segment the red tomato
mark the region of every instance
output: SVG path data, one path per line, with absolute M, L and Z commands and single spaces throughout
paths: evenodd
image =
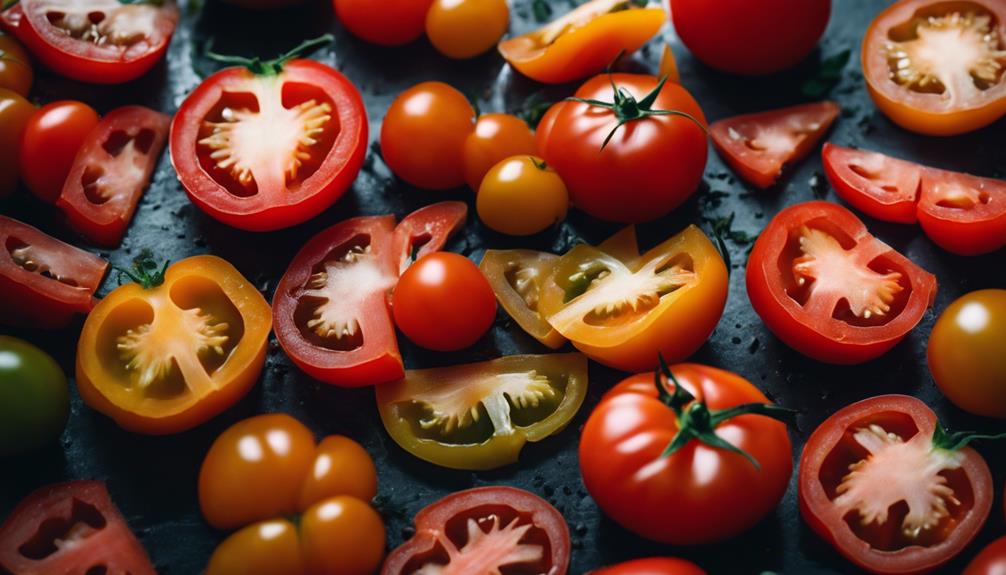
M 838 364 L 861 363 L 883 355 L 906 336 L 932 304 L 937 290 L 936 278 L 870 234 L 864 224 L 845 208 L 828 202 L 814 201 L 788 207 L 780 212 L 765 228 L 755 243 L 747 266 L 746 285 L 752 305 L 770 330 L 790 347 L 816 360 Z
M 333 0 L 335 11 L 342 25 L 355 36 L 372 43 L 388 46 L 396 46 L 406 44 L 419 38 L 424 33 L 427 14 L 433 0 L 389 0 L 381 3 L 380 8 L 376 10 L 372 0 Z
M 500 573 L 500 567 L 507 566 L 506 572 L 565 575 L 569 567 L 570 549 L 569 530 L 562 515 L 546 501 L 527 491 L 505 486 L 490 486 L 454 493 L 424 508 L 415 517 L 415 535 L 388 555 L 380 575 L 409 575 L 422 571 L 465 574 L 486 573 Z
M 466 257 L 457 254 L 441 252 L 424 256 L 401 275 L 393 295 L 393 309 L 396 326 L 413 342 L 425 348 L 440 351 L 454 351 L 471 346 L 489 330 L 495 318 L 496 300 L 491 285 L 476 265 Z
M 1006 537 L 1001 537 L 986 547 L 968 566 L 962 575 L 1002 575 L 1006 574 Z
M 604 106 L 576 101 L 563 101 L 552 107 L 539 124 L 537 135 L 539 154 L 562 178 L 576 207 L 599 219 L 630 223 L 649 221 L 665 215 L 681 204 L 694 192 L 702 177 L 707 158 L 707 144 L 704 130 L 705 120 L 701 109 L 689 93 L 680 85 L 660 82 L 654 76 L 627 74 L 598 75 L 576 90 L 576 98 L 609 102 Z
M 744 180 L 762 189 L 770 187 L 777 181 L 785 166 L 799 161 L 808 155 L 828 130 L 841 111 L 834 102 L 825 101 L 764 112 L 733 117 L 715 122 L 710 128 L 711 137 L 716 148 L 730 166 Z
M 78 151 L 87 140 L 91 132 L 98 124 L 98 116 L 94 109 L 84 103 L 66 100 L 50 103 L 38 109 L 29 119 L 23 133 L 19 150 L 19 170 L 22 180 L 31 192 L 46 202 L 53 203 L 59 195 Z
M 0 25 L 15 35 L 39 61 L 59 74 L 81 81 L 103 84 L 118 84 L 138 78 L 154 66 L 166 52 L 179 17 L 179 11 L 171 0 L 160 3 L 124 3 L 108 0 L 24 0 L 0 14 Z
M 113 247 L 121 242 L 141 196 L 148 184 L 166 140 L 170 122 L 170 116 L 139 106 L 128 106 L 109 112 L 90 134 L 78 152 L 56 203 L 67 217 L 71 226 L 88 240 L 99 245 Z
M 626 562 L 592 572 L 592 575 L 707 575 L 704 571 L 695 564 L 685 560 L 672 558 L 650 558 Z
M 839 197 L 857 209 L 876 219 L 899 223 L 913 223 L 917 221 L 916 206 L 922 175 L 921 165 L 873 152 L 842 147 L 826 142 L 822 151 L 823 165 L 829 181 Z
M 728 72 L 747 75 L 762 75 L 774 73 L 794 66 L 809 55 L 824 32 L 829 20 L 831 8 L 831 0 L 710 0 L 670 0 L 671 18 L 677 33 L 695 57 L 710 66 Z
M 363 163 L 368 141 L 367 117 L 362 98 L 353 83 L 333 68 L 312 60 L 296 59 L 285 62 L 266 62 L 256 72 L 244 67 L 227 68 L 209 77 L 186 98 L 172 121 L 170 140 L 172 162 L 192 202 L 209 215 L 226 224 L 251 231 L 267 231 L 289 227 L 314 217 L 337 201 L 351 185 Z
M 28 496 L 15 508 L 0 527 L 0 572 L 24 574 L 35 573 L 82 575 L 97 573 L 144 575 L 157 575 L 146 553 L 111 500 L 104 484 L 96 481 L 73 481 L 41 488 Z
M 918 399 L 900 394 L 870 398 L 843 408 L 824 421 L 808 439 L 801 457 L 798 486 L 801 513 L 809 525 L 838 551 L 861 568 L 877 574 L 916 574 L 935 570 L 961 552 L 976 535 L 990 512 L 993 496 L 990 470 L 980 455 L 971 448 L 958 446 L 959 436 L 943 432 L 932 410 Z
M 77 313 L 88 313 L 96 303 L 94 294 L 100 284 L 108 265 L 104 259 L 53 238 L 22 222 L 0 215 L 0 324 L 51 329 L 66 326 Z
M 464 203 L 444 202 L 426 207 L 406 217 L 396 229 L 393 216 L 361 217 L 347 220 L 324 230 L 309 241 L 294 258 L 277 287 L 273 302 L 274 329 L 278 341 L 294 362 L 311 376 L 329 383 L 351 387 L 396 381 L 405 375 L 386 296 L 397 282 L 399 273 L 409 266 L 412 259 L 440 249 L 449 235 L 462 225 L 468 210 Z
M 659 378 L 661 388 L 656 386 L 654 374 L 640 374 L 627 378 L 606 393 L 583 428 L 578 455 L 585 486 L 603 511 L 623 527 L 645 538 L 672 545 L 704 544 L 725 540 L 746 531 L 774 510 L 785 492 L 792 472 L 791 444 L 784 424 L 767 416 L 781 410 L 744 378 L 723 370 L 695 364 L 679 364 Z M 667 379 L 670 372 L 681 387 Z M 738 414 L 730 411 L 744 405 Z

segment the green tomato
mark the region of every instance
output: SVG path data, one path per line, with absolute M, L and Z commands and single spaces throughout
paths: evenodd
M 52 357 L 34 345 L 14 337 L 0 336 L 0 456 L 26 452 L 52 443 L 60 436 L 65 427 L 69 413 L 69 396 L 66 376 Z

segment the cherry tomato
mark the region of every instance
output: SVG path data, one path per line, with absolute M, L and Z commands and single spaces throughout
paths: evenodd
M 19 156 L 19 170 L 22 179 L 30 191 L 43 200 L 50 203 L 54 202 L 61 192 L 77 153 L 99 121 L 97 112 L 85 103 L 74 101 L 57 101 L 39 108 L 28 121 L 22 137 Z
M 437 190 L 457 187 L 465 183 L 464 148 L 466 139 L 473 132 L 475 112 L 468 100 L 461 92 L 443 82 L 423 82 L 401 93 L 392 103 L 384 119 L 381 132 L 381 150 L 385 163 L 398 177 L 419 188 Z
M 26 99 L 19 94 L 4 88 L 0 88 L 0 149 L 6 151 L 0 155 L 0 199 L 8 196 L 16 189 L 18 181 L 18 155 L 15 151 L 19 148 L 24 131 L 35 109 Z
M 501 233 L 517 236 L 531 235 L 544 230 L 565 218 L 569 202 L 567 190 L 561 178 L 541 159 L 534 156 L 522 155 L 504 160 L 491 169 L 483 180 L 477 198 L 477 208 L 480 219 L 490 228 Z
M 534 155 L 537 151 L 534 133 L 523 120 L 511 114 L 491 113 L 479 116 L 474 130 L 466 139 L 464 145 L 464 157 L 465 181 L 471 189 L 477 192 L 486 173 L 499 162 L 512 156 L 523 154 Z
M 670 0 L 671 16 L 676 32 L 695 57 L 710 66 L 731 73 L 749 75 L 765 75 L 792 67 L 809 55 L 824 32 L 830 17 L 831 0 L 701 0 Z
M 33 82 L 33 72 L 28 55 L 24 48 L 11 36 L 0 33 L 0 88 L 8 89 L 23 96 L 27 96 Z
M 406 44 L 417 39 L 423 34 L 427 13 L 433 0 L 389 0 L 381 2 L 380 7 L 376 7 L 372 0 L 333 0 L 335 11 L 343 26 L 354 35 L 368 42 L 388 46 L 396 46 Z
M 434 0 L 427 14 L 425 23 L 427 36 L 435 48 L 445 56 L 455 59 L 468 59 L 482 54 L 493 48 L 507 30 L 509 19 L 509 10 L 506 0 Z
M 490 284 L 475 264 L 463 256 L 447 252 L 437 252 L 422 257 L 402 274 L 393 293 L 393 308 L 395 323 L 410 340 L 423 347 L 439 351 L 459 350 L 475 343 L 491 326 L 495 318 L 496 300 Z
M 990 544 L 978 554 L 965 570 L 962 575 L 1001 575 L 1006 574 L 1006 537 L 1001 537 Z
M 591 575 L 706 575 L 705 571 L 693 563 L 682 559 L 670 558 L 649 558 L 630 561 L 591 572 Z
M 0 456 L 29 451 L 54 442 L 63 432 L 69 413 L 69 396 L 66 376 L 53 358 L 37 347 L 25 341 L 7 336 L 0 336 Z
M 372 575 L 381 564 L 384 555 L 386 534 L 381 516 L 367 503 L 352 496 L 336 496 L 319 502 L 308 508 L 301 519 L 301 547 L 307 575 Z
M 941 390 L 955 405 L 973 414 L 990 417 L 1006 418 L 1006 356 L 1003 345 L 1006 340 L 1006 289 L 987 289 L 969 293 L 956 300 L 941 314 L 934 327 L 928 343 L 928 363 L 934 379 Z

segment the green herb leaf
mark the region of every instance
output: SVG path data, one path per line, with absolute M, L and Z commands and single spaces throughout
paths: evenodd
M 535 92 L 525 99 L 520 108 L 515 114 L 523 120 L 533 129 L 537 128 L 543 116 L 554 103 L 548 100 L 539 92 Z
M 535 20 L 540 23 L 548 21 L 551 16 L 553 11 L 549 3 L 544 0 L 532 0 L 532 10 Z
M 803 95 L 809 98 L 818 99 L 823 97 L 829 93 L 841 79 L 844 70 L 851 58 L 851 50 L 846 49 L 821 61 L 814 75 L 806 80 L 800 89 Z

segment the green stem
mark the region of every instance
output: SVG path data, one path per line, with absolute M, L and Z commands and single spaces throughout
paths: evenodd
M 969 431 L 956 432 L 952 432 L 946 429 L 937 421 L 932 440 L 934 449 L 938 449 L 948 451 L 956 451 L 965 447 L 971 442 L 977 440 L 995 440 L 1006 439 L 1006 433 L 994 434 L 981 434 Z
M 159 267 L 150 250 L 144 249 L 138 257 L 134 258 L 131 270 L 118 267 L 113 268 L 119 273 L 118 280 L 120 285 L 127 283 L 123 278 L 127 278 L 131 282 L 139 284 L 144 289 L 151 289 L 161 286 L 164 282 L 166 270 L 171 260 L 165 260 L 163 264 Z
M 317 38 L 306 40 L 296 47 L 273 59 L 264 61 L 257 57 L 248 58 L 241 56 L 219 54 L 212 50 L 213 41 L 212 37 L 206 47 L 205 53 L 208 58 L 218 62 L 246 67 L 256 75 L 273 76 L 281 73 L 286 63 L 293 59 L 301 57 L 322 46 L 331 43 L 334 39 L 333 34 L 326 34 Z

